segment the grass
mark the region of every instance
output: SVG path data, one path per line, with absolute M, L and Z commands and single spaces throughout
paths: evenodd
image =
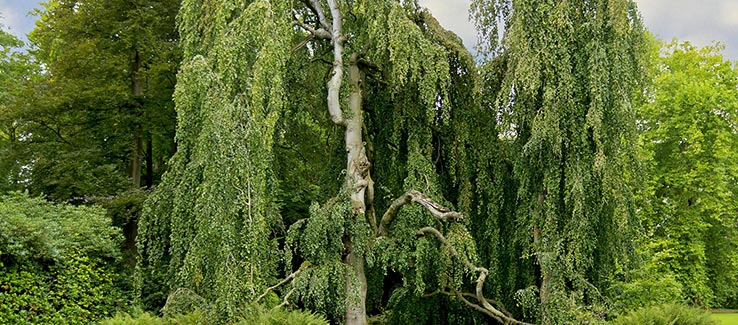
M 711 316 L 714 320 L 718 321 L 719 324 L 724 325 L 738 325 L 738 312 L 734 311 L 724 310 L 714 310 Z

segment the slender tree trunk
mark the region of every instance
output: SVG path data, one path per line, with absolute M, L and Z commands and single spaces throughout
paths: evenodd
M 365 191 L 371 180 L 369 173 L 370 164 L 367 157 L 362 136 L 363 119 L 362 114 L 362 84 L 361 72 L 358 67 L 358 54 L 352 54 L 349 64 L 349 116 L 344 118 L 340 102 L 340 90 L 344 74 L 343 47 L 346 39 L 342 33 L 342 14 L 336 0 L 327 0 L 331 14 L 332 20 L 330 25 L 325 18 L 320 1 L 310 0 L 319 15 L 322 26 L 331 28 L 329 38 L 332 42 L 334 59 L 331 77 L 327 84 L 327 98 L 328 110 L 332 120 L 336 124 L 345 128 L 345 143 L 347 154 L 347 184 L 353 209 L 352 218 L 365 218 L 366 210 Z M 355 255 L 351 236 L 344 239 L 345 248 L 347 253 L 344 261 L 352 268 L 354 274 L 347 274 L 346 285 L 347 293 L 352 292 L 355 285 L 359 285 L 359 299 L 347 295 L 345 321 L 349 325 L 363 325 L 367 324 L 365 303 L 366 299 L 366 278 L 364 270 L 364 257 Z
M 134 106 L 136 119 L 135 124 L 136 124 L 134 138 L 134 150 L 132 154 L 132 169 L 131 174 L 133 188 L 141 188 L 141 176 L 143 149 L 143 130 L 139 118 L 141 106 L 140 100 L 143 94 L 143 84 L 140 78 L 139 73 L 141 66 L 141 61 L 139 52 L 135 50 L 133 57 L 131 76 L 131 84 L 132 96 L 135 102 Z
M 550 275 L 548 270 L 543 261 L 542 255 L 547 253 L 540 251 L 540 240 L 541 242 L 540 227 L 535 223 L 533 231 L 533 241 L 537 251 L 536 258 L 541 274 L 541 284 L 539 289 L 541 305 L 541 311 L 543 311 L 542 318 L 542 324 L 546 325 L 551 323 L 547 316 L 545 310 L 549 301 L 550 279 Z M 546 196 L 545 192 L 538 195 L 538 202 L 539 213 L 543 215 L 544 203 Z
M 146 158 L 146 188 L 150 190 L 153 185 L 153 142 L 151 133 L 147 134 Z
M 141 127 L 139 126 L 135 132 L 134 139 L 134 146 L 132 168 L 132 172 L 131 174 L 133 186 L 135 188 L 141 188 L 141 178 L 142 160 L 143 142 L 141 134 Z
M 348 173 L 347 184 L 351 190 L 351 199 L 355 217 L 362 218 L 366 217 L 366 207 L 365 194 L 367 187 L 371 181 L 369 170 L 370 166 L 363 141 L 362 82 L 362 76 L 358 64 L 358 55 L 353 53 L 349 62 L 348 77 L 350 94 L 349 99 L 350 115 L 346 122 L 345 138 L 347 154 L 347 169 Z M 367 284 L 364 269 L 364 257 L 356 255 L 353 250 L 353 246 L 349 239 L 346 263 L 351 266 L 355 274 L 347 277 L 347 292 L 351 292 L 351 286 L 358 285 L 352 282 L 352 278 L 358 281 L 360 295 L 358 301 L 349 297 L 347 302 L 346 319 L 346 324 L 367 324 L 366 315 L 366 300 Z

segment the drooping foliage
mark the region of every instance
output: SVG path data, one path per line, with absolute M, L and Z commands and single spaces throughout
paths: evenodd
M 736 129 L 738 71 L 721 56 L 719 47 L 711 46 L 699 49 L 687 43 L 673 43 L 664 47 L 654 64 L 654 83 L 648 96 L 649 100 L 638 109 L 641 152 L 648 177 L 644 191 L 639 216 L 646 227 L 653 263 L 659 274 L 673 274 L 684 289 L 681 298 L 702 306 L 734 306 L 738 301 L 738 257 L 736 247 L 735 197 L 737 193 L 735 178 L 738 173 L 738 167 L 735 163 L 738 141 Z
M 376 176 L 375 193 L 367 215 L 354 213 L 344 178 L 340 175 L 345 159 L 341 129 L 337 133 L 327 113 L 325 96 L 331 69 L 333 43 L 310 34 L 310 30 L 292 25 L 292 15 L 304 25 L 321 27 L 315 9 L 299 2 L 261 1 L 238 4 L 228 1 L 184 1 L 178 18 L 184 57 L 175 95 L 178 117 L 177 150 L 163 182 L 147 202 L 141 227 L 140 287 L 169 278 L 162 291 L 169 293 L 180 287 L 188 288 L 212 302 L 225 319 L 236 315 L 239 307 L 274 280 L 276 244 L 274 237 L 281 224 L 276 208 L 280 207 L 289 223 L 295 222 L 287 236 L 287 274 L 302 265 L 309 265 L 294 282 L 296 302 L 340 322 L 347 305 L 361 298 L 361 277 L 344 260 L 348 250 L 367 264 L 369 312 L 377 313 L 390 301 L 399 313 L 438 322 L 431 314 L 417 311 L 393 292 L 409 292 L 414 297 L 431 294 L 426 305 L 429 311 L 440 304 L 465 316 L 450 316 L 449 321 L 480 317 L 434 291 L 465 287 L 471 273 L 433 236 L 418 241 L 416 232 L 425 225 L 438 227 L 466 260 L 477 261 L 476 250 L 465 224 L 441 225 L 419 206 L 400 210 L 387 235 L 377 240 L 375 225 L 393 200 L 409 190 L 418 190 L 447 206 L 456 203 L 442 198 L 456 186 L 465 182 L 462 145 L 474 136 L 452 130 L 473 120 L 463 109 L 479 109 L 475 95 L 479 88 L 473 60 L 456 36 L 446 31 L 414 2 L 378 1 L 340 2 L 339 7 L 344 17 L 345 61 L 354 54 L 358 59 L 367 151 L 371 164 L 371 174 Z M 275 155 L 288 161 L 311 159 L 298 169 L 274 159 Z M 344 80 L 342 95 L 357 90 Z M 335 197 L 329 200 L 321 190 L 333 190 Z M 326 200 L 310 205 L 308 200 Z M 283 102 L 285 95 L 295 100 Z
M 514 232 L 507 235 L 521 250 L 516 255 L 534 259 L 533 270 L 521 273 L 536 276 L 527 283 L 538 289 L 543 323 L 564 323 L 570 316 L 566 312 L 573 304 L 597 302 L 614 264 L 624 262 L 634 227 L 631 184 L 636 130 L 632 100 L 642 83 L 642 70 L 645 47 L 643 30 L 634 2 L 624 0 L 592 1 L 474 1 L 473 10 L 484 39 L 483 43 L 496 57 L 488 63 L 491 70 L 500 68 L 501 86 L 494 96 L 501 127 L 501 138 L 509 144 L 512 179 L 517 187 Z M 491 264 L 505 265 L 504 259 Z
M 289 249 L 294 248 L 298 257 L 308 259 L 312 268 L 304 275 L 310 282 L 298 282 L 297 289 L 303 291 L 299 297 L 305 305 L 331 316 L 333 321 L 340 321 L 346 293 L 349 301 L 354 291 L 345 292 L 345 280 L 327 279 L 342 273 L 341 260 L 349 249 L 366 260 L 367 313 L 375 313 L 386 308 L 393 309 L 388 318 L 392 323 L 415 318 L 422 322 L 468 322 L 480 319 L 459 301 L 452 301 L 437 292 L 455 288 L 462 289 L 470 274 L 456 258 L 434 238 L 417 239 L 416 231 L 425 226 L 437 226 L 467 259 L 476 260 L 475 247 L 464 225 L 441 225 L 421 207 L 408 207 L 401 210 L 391 223 L 388 235 L 377 238 L 371 227 L 373 217 L 376 225 L 395 198 L 410 190 L 417 190 L 444 204 L 455 204 L 444 199 L 445 194 L 454 192 L 453 187 L 463 182 L 463 145 L 469 137 L 464 131 L 453 133 L 453 128 L 462 125 L 461 118 L 470 118 L 463 110 L 476 108 L 478 85 L 474 62 L 457 36 L 442 29 L 434 18 L 411 1 L 403 3 L 392 1 L 363 1 L 355 4 L 341 3 L 343 14 L 351 19 L 344 19 L 344 33 L 352 35 L 346 44 L 346 57 L 357 53 L 362 74 L 362 91 L 366 149 L 371 165 L 371 174 L 374 181 L 374 198 L 366 215 L 352 216 L 345 188 L 338 196 L 322 206 L 313 205 L 309 218 L 293 225 L 288 236 Z M 330 60 L 329 42 L 319 40 L 294 54 L 307 56 L 304 61 L 320 59 Z M 312 82 L 325 83 L 325 76 L 315 75 Z M 305 19 L 309 23 L 318 25 L 314 17 Z M 344 246 L 348 237 L 351 241 L 351 247 Z M 301 13 L 310 17 L 310 10 Z M 328 67 L 323 62 L 314 63 Z
M 272 194 L 276 189 L 273 161 L 275 126 L 284 109 L 284 68 L 289 52 L 290 27 L 286 3 L 263 1 L 237 3 L 230 1 L 184 1 L 178 17 L 184 59 L 174 95 L 178 122 L 176 137 L 177 152 L 170 162 L 170 170 L 146 204 L 139 234 L 139 248 L 143 255 L 139 270 L 139 289 L 149 288 L 150 282 L 165 280 L 162 290 L 166 295 L 178 288 L 190 289 L 214 304 L 218 317 L 233 319 L 241 306 L 274 279 L 277 261 L 274 257 L 277 247 L 272 235 L 282 227 Z

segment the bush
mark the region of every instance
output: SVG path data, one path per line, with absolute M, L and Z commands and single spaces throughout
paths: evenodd
M 192 325 L 209 324 L 202 319 L 204 318 L 200 312 L 194 312 L 184 315 L 178 316 L 171 318 L 162 318 L 154 316 L 149 313 L 138 310 L 131 314 L 123 313 L 119 313 L 113 318 L 104 320 L 99 323 L 101 325 L 172 325 Z
M 295 310 L 289 310 L 282 308 L 265 309 L 260 307 L 256 307 L 251 309 L 247 316 L 237 324 L 242 325 L 258 324 L 263 325 L 298 325 L 302 324 L 307 325 L 327 325 L 328 321 L 323 316 L 315 314 L 309 311 Z
M 666 264 L 672 258 L 669 251 L 656 252 L 656 247 L 663 244 L 653 242 L 645 247 L 640 253 L 644 259 L 644 263 L 638 267 L 627 271 L 619 270 L 611 285 L 607 290 L 614 303 L 612 311 L 617 314 L 628 312 L 642 308 L 657 305 L 678 304 L 686 301 L 685 289 L 677 276 Z
M 232 324 L 245 325 L 327 325 L 328 323 L 324 317 L 314 314 L 308 311 L 302 311 L 298 310 L 292 311 L 282 308 L 266 309 L 258 305 L 247 308 L 245 317 L 239 321 Z M 198 311 L 194 311 L 187 314 L 168 317 L 156 317 L 140 311 L 136 311 L 131 315 L 123 313 L 119 313 L 113 318 L 100 322 L 101 325 L 191 325 L 214 324 L 205 312 Z
M 111 315 L 124 304 L 123 294 L 114 284 L 117 278 L 112 264 L 120 258 L 119 244 L 121 240 L 120 230 L 112 227 L 103 210 L 99 208 L 56 205 L 37 198 L 31 198 L 24 194 L 16 193 L 0 197 L 0 288 L 0 324 L 32 323 L 55 324 L 85 324 Z
M 711 319 L 710 314 L 703 310 L 679 304 L 664 304 L 666 305 L 653 306 L 640 309 L 620 317 L 610 323 L 614 325 L 717 325 L 717 322 Z
M 0 253 L 4 260 L 54 262 L 64 260 L 72 253 L 109 260 L 119 259 L 121 255 L 119 248 L 122 238 L 120 230 L 111 226 L 111 222 L 105 215 L 105 211 L 98 207 L 78 207 L 67 205 L 56 205 L 39 198 L 32 198 L 22 193 L 12 193 L 0 197 Z

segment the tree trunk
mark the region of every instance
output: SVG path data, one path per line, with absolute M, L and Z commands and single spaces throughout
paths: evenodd
M 546 254 L 546 252 L 540 251 L 540 240 L 541 242 L 540 227 L 535 223 L 533 231 L 533 235 L 534 247 L 536 247 L 536 260 L 540 269 L 541 282 L 539 290 L 541 305 L 542 317 L 541 317 L 543 325 L 550 324 L 550 320 L 546 314 L 545 307 L 549 303 L 550 275 L 547 266 L 544 266 L 545 261 L 543 261 L 542 254 Z M 546 196 L 545 191 L 540 193 L 537 201 L 540 214 L 543 214 L 544 204 Z
M 143 129 L 139 118 L 141 106 L 142 105 L 141 100 L 143 93 L 143 84 L 139 76 L 139 71 L 141 67 L 141 61 L 139 52 L 135 49 L 133 57 L 131 76 L 131 86 L 132 96 L 134 100 L 134 115 L 136 118 L 135 124 L 134 145 L 132 156 L 132 168 L 131 172 L 132 184 L 134 188 L 141 188 L 141 176 L 143 149 Z
M 359 285 L 359 299 L 357 300 L 353 297 L 347 296 L 346 308 L 346 312 L 345 316 L 346 320 L 346 324 L 353 325 L 359 324 L 363 325 L 367 324 L 366 313 L 366 304 L 367 282 L 364 270 L 364 256 L 357 256 L 353 251 L 352 243 L 348 243 L 347 247 L 350 251 L 346 257 L 344 262 L 351 266 L 355 274 L 355 278 L 349 274 L 346 279 L 346 294 L 350 293 L 355 286 Z
M 145 183 L 147 189 L 151 189 L 153 185 L 153 145 L 152 134 L 148 133 L 147 137 L 146 158 L 146 185 Z
M 135 132 L 134 139 L 134 150 L 132 156 L 133 156 L 131 178 L 132 176 L 132 183 L 134 188 L 141 188 L 141 178 L 142 160 L 143 142 L 141 134 L 141 128 L 142 127 L 138 126 Z
M 328 110 L 332 120 L 335 124 L 345 127 L 345 143 L 347 154 L 347 184 L 353 209 L 352 218 L 365 218 L 366 209 L 365 192 L 371 181 L 369 174 L 370 164 L 367 157 L 362 136 L 363 119 L 362 114 L 362 83 L 361 72 L 358 67 L 358 55 L 354 53 L 351 57 L 349 64 L 349 116 L 344 118 L 340 102 L 340 90 L 344 74 L 343 47 L 346 39 L 342 34 L 342 15 L 337 0 L 327 0 L 332 18 L 330 25 L 325 18 L 320 1 L 310 0 L 319 15 L 321 23 L 324 27 L 330 27 L 330 37 L 324 36 L 332 41 L 334 58 L 331 78 L 327 84 L 327 98 Z M 349 325 L 363 325 L 367 324 L 365 303 L 366 299 L 366 278 L 364 270 L 364 256 L 357 256 L 353 250 L 352 238 L 348 236 L 344 241 L 346 252 L 345 262 L 350 266 L 354 274 L 346 274 L 346 285 L 347 295 L 345 321 Z M 359 285 L 359 299 L 354 299 L 347 293 L 352 292 L 355 285 Z M 316 35 L 323 37 L 323 32 Z M 358 283 L 352 280 L 356 279 Z
M 358 66 L 358 55 L 354 53 L 350 58 L 348 71 L 349 91 L 349 103 L 350 115 L 346 122 L 345 139 L 347 154 L 347 182 L 350 190 L 354 218 L 366 218 L 366 209 L 365 192 L 371 181 L 369 170 L 370 166 L 366 153 L 362 131 L 363 120 L 362 107 L 362 76 Z M 367 284 L 364 269 L 364 257 L 356 255 L 353 250 L 353 246 L 349 237 L 348 241 L 346 263 L 352 267 L 355 278 L 359 283 L 359 300 L 347 296 L 346 324 L 367 324 L 366 315 L 366 300 Z M 347 279 L 347 293 L 352 291 L 350 287 L 357 284 L 352 281 L 353 276 L 349 275 Z

